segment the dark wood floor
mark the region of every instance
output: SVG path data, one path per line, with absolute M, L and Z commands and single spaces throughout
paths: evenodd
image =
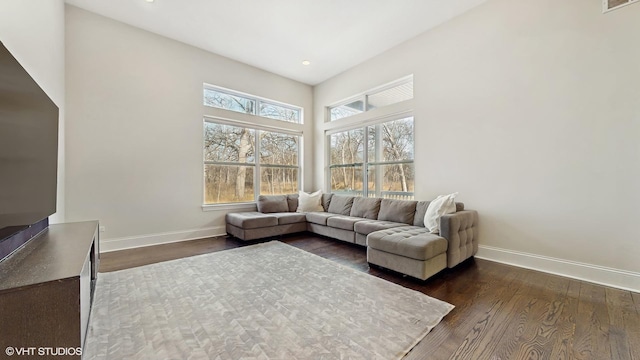
M 282 238 L 278 240 L 315 254 L 448 302 L 457 306 L 406 357 L 406 359 L 640 359 L 640 294 L 478 259 L 468 261 L 452 269 L 446 270 L 424 282 L 384 270 L 367 266 L 365 248 L 308 234 Z M 243 241 L 227 238 L 212 238 L 101 254 L 100 272 L 105 272 L 249 245 Z

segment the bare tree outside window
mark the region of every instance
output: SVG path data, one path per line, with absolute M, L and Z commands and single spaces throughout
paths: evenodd
M 299 187 L 299 153 L 300 135 L 294 135 L 281 132 L 260 130 L 233 120 L 224 120 L 218 122 L 214 119 L 204 119 L 204 204 L 218 204 L 256 201 L 256 190 L 261 194 L 285 194 L 298 192 Z M 298 107 L 239 93 L 205 84 L 203 96 L 204 105 L 266 118 L 296 123 L 302 123 L 302 110 Z
M 414 144 L 413 137 L 414 131 L 413 122 L 413 118 L 406 118 L 384 123 L 378 126 L 382 127 L 383 152 L 384 158 L 381 162 L 394 162 L 414 159 Z M 409 167 L 405 164 L 389 165 L 384 173 L 384 180 L 383 191 L 399 191 L 406 192 L 413 191 L 413 176 L 412 172 L 413 166 Z
M 279 105 L 262 102 L 261 101 L 259 115 L 263 117 L 291 122 L 296 123 L 300 123 L 300 117 L 301 113 L 299 109 L 294 109 Z
M 204 105 L 217 108 L 243 113 L 250 114 L 272 119 L 295 123 L 302 123 L 302 112 L 301 108 L 290 105 L 280 104 L 273 101 L 247 95 L 236 94 L 227 90 L 220 89 L 210 86 L 205 86 L 204 91 Z
M 375 124 L 382 116 L 379 109 L 391 106 L 395 106 L 403 112 L 409 112 L 414 91 L 413 74 L 355 96 L 340 102 L 326 108 L 329 121 L 340 120 L 339 128 L 350 128 L 355 121 L 373 123 L 353 130 L 339 131 L 329 135 L 330 158 L 329 164 L 331 191 L 360 196 L 408 199 L 413 199 L 415 182 L 414 159 L 414 118 L 410 116 L 404 118 L 400 117 Z
M 355 129 L 334 134 L 330 136 L 331 150 L 331 166 L 331 190 L 337 192 L 344 192 L 357 194 L 362 191 L 363 187 L 362 167 L 364 159 L 365 138 L 363 129 Z
M 330 154 L 331 188 L 333 192 L 357 195 L 389 197 L 405 199 L 409 199 L 413 197 L 415 178 L 413 161 L 414 157 L 413 116 L 357 129 L 340 132 L 330 135 Z M 367 155 L 365 160 L 365 146 Z M 366 180 L 367 186 L 363 186 Z
M 347 104 L 334 107 L 330 108 L 330 121 L 332 121 L 352 116 L 364 112 L 363 102 L 360 100 L 358 100 Z
M 255 141 L 255 131 L 241 127 L 205 122 L 204 146 L 205 158 L 205 203 L 216 203 L 254 201 L 253 181 L 253 170 L 255 163 L 254 145 Z
M 255 114 L 255 100 L 210 89 L 205 88 L 204 93 L 204 105 L 249 114 Z
M 299 136 L 273 132 L 261 131 L 260 136 L 261 194 L 286 194 L 298 192 L 298 165 L 299 143 Z

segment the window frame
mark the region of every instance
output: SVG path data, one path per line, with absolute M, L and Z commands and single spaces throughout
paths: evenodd
M 297 187 L 299 192 L 302 187 L 302 175 L 303 135 L 302 131 L 294 130 L 280 127 L 257 124 L 244 121 L 225 118 L 215 116 L 203 115 L 202 132 L 202 207 L 204 211 L 221 209 L 222 208 L 243 208 L 253 206 L 257 201 L 260 195 L 261 185 L 261 168 L 280 168 L 297 169 Z M 255 161 L 251 163 L 210 161 L 205 159 L 205 128 L 207 123 L 239 127 L 255 131 L 254 142 L 254 153 Z M 215 203 L 206 203 L 206 188 L 205 165 L 242 166 L 253 167 L 253 179 L 254 201 Z M 262 165 L 260 158 L 260 134 L 263 132 L 270 132 L 298 136 L 297 165 L 280 165 L 268 164 Z M 270 120 L 279 121 L 279 120 L 269 118 Z M 290 122 L 284 122 L 288 123 L 295 124 Z
M 298 106 L 254 95 L 237 91 L 214 85 L 206 83 L 203 83 L 202 97 L 202 102 L 204 106 L 233 112 L 236 113 L 251 115 L 266 119 L 292 124 L 304 125 L 304 109 Z M 205 102 L 205 90 L 210 90 L 233 96 L 244 98 L 255 102 L 255 106 L 252 113 L 241 112 L 229 109 L 208 105 Z M 297 122 L 267 117 L 260 115 L 260 107 L 262 103 L 274 106 L 282 107 L 291 110 L 298 111 L 299 119 Z
M 373 192 L 369 192 L 369 166 L 377 166 L 379 170 L 386 165 L 400 165 L 411 164 L 415 170 L 415 117 L 412 109 L 398 114 L 371 119 L 367 121 L 340 127 L 325 131 L 326 152 L 325 156 L 327 160 L 327 171 L 325 173 L 325 190 L 330 193 L 341 194 L 356 196 L 370 197 L 371 196 L 382 197 L 385 192 L 376 190 L 383 187 L 376 185 Z M 413 144 L 413 158 L 410 160 L 386 161 L 382 159 L 374 159 L 370 162 L 368 147 L 368 128 L 374 127 L 375 131 L 374 148 L 374 152 L 381 155 L 383 151 L 383 136 L 381 133 L 379 125 L 389 122 L 405 119 L 411 118 L 413 122 L 412 142 Z M 365 143 L 362 162 L 346 164 L 331 164 L 331 136 L 335 134 L 353 130 L 362 129 Z M 333 191 L 332 186 L 332 168 L 351 167 L 356 168 L 361 167 L 362 175 L 362 190 L 356 190 L 352 192 L 345 192 Z M 397 194 L 390 194 L 397 196 L 403 196 L 404 200 L 414 199 L 416 182 L 414 177 L 414 187 L 413 191 L 399 192 L 407 195 Z M 381 182 L 383 178 L 379 173 L 375 176 L 376 183 Z
M 325 107 L 324 121 L 321 126 L 324 131 L 324 188 L 326 192 L 333 192 L 332 185 L 332 168 L 348 166 L 355 167 L 360 164 L 331 164 L 332 158 L 332 152 L 331 135 L 359 128 L 363 130 L 365 147 L 363 156 L 362 173 L 363 188 L 361 192 L 357 190 L 352 193 L 364 196 L 378 195 L 382 196 L 384 192 L 380 182 L 384 182 L 384 176 L 379 176 L 383 173 L 375 171 L 375 179 L 376 183 L 373 192 L 369 192 L 369 166 L 376 166 L 380 169 L 384 169 L 384 166 L 411 164 L 413 172 L 413 191 L 402 192 L 394 198 L 402 197 L 405 193 L 407 198 L 414 198 L 417 184 L 415 168 L 415 129 L 416 121 L 413 110 L 415 102 L 414 91 L 415 87 L 414 76 L 410 74 L 401 78 L 350 97 Z M 411 117 L 413 129 L 412 137 L 413 145 L 411 161 L 407 160 L 387 162 L 383 161 L 384 149 L 380 146 L 383 142 L 382 131 L 376 130 L 374 143 L 376 148 L 373 154 L 381 159 L 369 160 L 369 134 L 367 129 L 372 126 Z M 370 108 L 368 102 L 369 97 L 403 85 L 411 84 L 411 97 L 381 106 Z M 331 115 L 331 110 L 357 101 L 362 103 L 362 112 L 332 120 Z M 392 193 L 389 197 L 395 197 Z
M 406 84 L 415 82 L 412 74 L 399 79 L 356 95 L 345 99 L 325 107 L 325 123 L 329 123 L 349 118 L 355 116 L 377 109 L 369 109 L 368 98 L 373 95 L 375 95 L 387 90 Z M 363 110 L 356 114 L 332 120 L 331 117 L 331 110 L 357 101 L 361 101 L 363 105 Z M 413 95 L 411 99 L 415 97 Z M 387 106 L 394 105 L 392 104 Z

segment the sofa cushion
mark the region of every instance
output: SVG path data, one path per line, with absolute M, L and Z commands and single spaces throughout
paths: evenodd
M 299 202 L 299 195 L 297 194 L 289 194 L 288 196 L 287 194 L 288 211 L 291 212 L 296 212 Z
M 381 198 L 373 198 L 355 197 L 353 203 L 350 213 L 350 216 L 359 217 L 369 219 L 377 219 L 380 206 L 381 202 Z
M 417 201 L 413 201 L 389 199 L 382 199 L 380 209 L 378 216 L 378 220 L 382 220 L 402 223 L 407 224 L 413 224 L 414 216 L 416 209 Z
M 324 209 L 324 211 L 328 211 L 329 206 L 333 195 L 332 193 L 323 193 L 322 198 L 322 205 Z
M 424 227 L 424 217 L 428 206 L 430 202 L 428 201 L 418 201 L 417 205 L 416 206 L 416 212 L 415 212 L 413 225 L 416 226 Z
M 278 221 L 277 217 L 269 214 L 265 214 L 258 212 L 244 212 L 240 213 L 230 213 L 226 214 L 226 222 L 237 227 L 244 229 L 248 229 L 265 227 L 278 225 Z
M 358 222 L 366 220 L 360 217 L 356 217 L 341 215 L 337 215 L 331 217 L 327 219 L 327 226 L 347 230 L 354 231 L 354 225 Z
M 258 199 L 257 208 L 259 212 L 264 213 L 289 212 L 289 207 L 286 195 L 260 195 Z
M 331 197 L 329 206 L 327 212 L 343 215 L 349 215 L 353 204 L 354 197 L 350 196 L 343 196 L 335 195 Z
M 338 216 L 336 214 L 325 212 L 309 212 L 307 213 L 306 214 L 306 218 L 308 222 L 326 226 L 327 224 L 327 219 L 334 216 Z
M 429 260 L 441 254 L 446 253 L 448 245 L 447 240 L 437 235 L 429 233 L 427 229 L 423 227 L 409 226 L 400 227 L 377 231 L 369 234 L 367 237 L 367 245 L 374 249 L 418 260 Z
M 294 213 L 286 212 L 284 213 L 273 213 L 272 215 L 276 217 L 279 225 L 287 224 L 291 224 L 305 222 L 307 221 L 306 218 L 305 214 L 299 213 Z
M 354 227 L 355 231 L 360 234 L 367 235 L 372 232 L 396 227 L 406 226 L 408 224 L 387 221 L 375 220 L 365 220 L 356 223 Z

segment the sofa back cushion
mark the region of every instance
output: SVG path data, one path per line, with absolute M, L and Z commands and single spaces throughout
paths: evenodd
M 353 203 L 354 197 L 350 196 L 343 196 L 335 195 L 331 197 L 331 198 L 327 212 L 344 215 L 350 215 L 351 210 Z
M 322 196 L 322 205 L 324 209 L 325 212 L 328 212 L 329 204 L 330 206 L 331 199 L 333 195 L 332 193 L 324 193 Z
M 416 212 L 415 212 L 413 225 L 416 226 L 424 227 L 424 218 L 430 201 L 418 201 L 416 208 Z
M 378 216 L 378 220 L 390 221 L 394 222 L 405 223 L 411 225 L 413 224 L 414 217 L 416 210 L 417 201 L 413 201 L 389 199 L 382 199 Z
M 351 209 L 350 216 L 365 218 L 370 219 L 377 219 L 380 208 L 381 200 L 380 198 L 374 198 L 354 197 L 353 205 Z
M 288 194 L 287 196 L 288 210 L 290 212 L 296 212 L 299 202 L 299 195 L 297 194 Z
M 259 212 L 264 213 L 289 212 L 289 207 L 286 195 L 260 195 L 258 199 L 257 207 Z

